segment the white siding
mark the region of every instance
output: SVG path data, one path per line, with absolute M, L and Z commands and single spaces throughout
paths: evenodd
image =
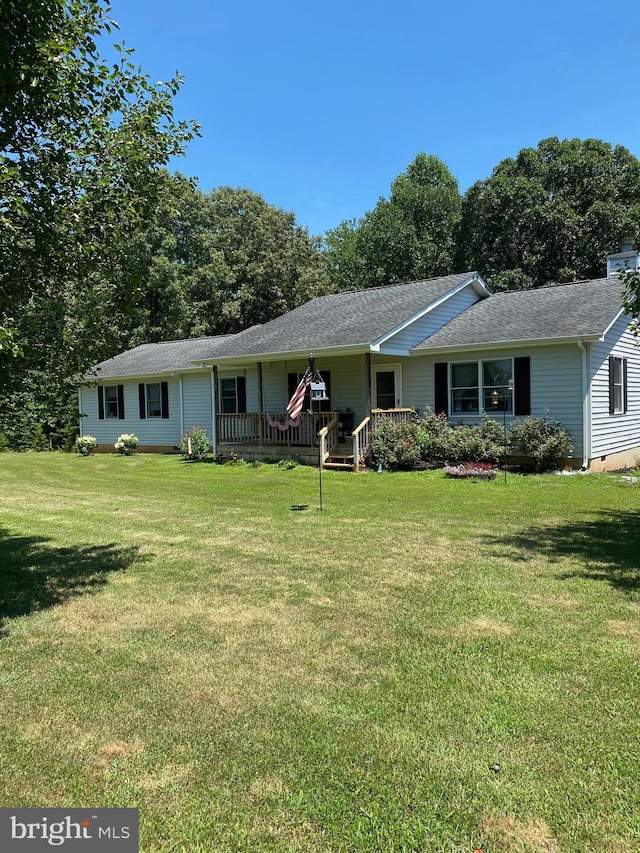
M 331 371 L 331 392 L 330 405 L 332 409 L 344 411 L 350 408 L 354 413 L 354 424 L 359 423 L 366 414 L 368 395 L 368 381 L 365 355 L 358 354 L 353 356 L 331 357 L 316 358 L 316 367 L 320 372 Z M 288 386 L 287 377 L 288 373 L 303 373 L 307 366 L 307 360 L 300 359 L 296 360 L 263 363 L 263 403 L 265 412 L 284 412 L 288 401 Z M 257 411 L 257 398 L 256 405 L 249 410 Z
M 155 418 L 139 419 L 138 379 L 118 383 L 105 381 L 101 385 L 123 384 L 125 419 L 98 419 L 98 392 L 96 387 L 85 387 L 82 391 L 82 408 L 86 417 L 82 419 L 82 431 L 84 435 L 94 435 L 99 445 L 113 445 L 121 433 L 133 433 L 138 437 L 140 446 L 149 445 L 176 446 L 179 442 L 181 432 L 179 380 L 174 378 L 157 377 L 159 378 L 146 378 L 146 382 L 168 381 L 169 419 Z
M 468 286 L 448 299 L 436 308 L 426 314 L 382 344 L 379 352 L 389 354 L 402 354 L 408 352 L 481 298 L 471 285 Z
M 640 353 L 637 340 L 628 332 L 626 319 L 622 316 L 607 334 L 604 341 L 591 344 L 590 349 L 592 443 L 591 456 L 594 458 L 629 449 L 640 447 Z M 609 378 L 608 359 L 610 355 L 627 359 L 627 387 L 628 408 L 625 414 L 609 415 Z
M 422 414 L 425 405 L 434 408 L 434 366 L 436 362 L 507 358 L 530 356 L 531 406 L 531 415 L 558 420 L 571 435 L 574 443 L 574 456 L 582 456 L 582 414 L 583 406 L 582 383 L 582 356 L 577 346 L 563 345 L 527 349 L 495 350 L 472 352 L 450 356 L 443 354 L 436 356 L 416 356 L 403 362 L 403 405 L 416 408 Z M 456 423 L 474 423 L 478 417 L 456 416 L 450 420 Z M 514 420 L 512 416 L 507 415 L 507 425 Z M 497 420 L 502 420 L 502 415 L 496 415 Z
M 212 372 L 183 375 L 183 404 L 184 416 L 183 421 L 185 430 L 198 426 L 205 430 L 210 441 L 212 437 L 212 386 L 211 382 Z

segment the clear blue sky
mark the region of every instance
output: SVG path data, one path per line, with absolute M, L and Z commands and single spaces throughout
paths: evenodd
M 626 147 L 640 157 L 639 71 L 640 67 L 640 6 L 636 0 L 538 0 L 534 3 L 407 0 L 326 0 L 322 3 L 285 0 L 112 0 L 112 16 L 120 25 L 119 38 L 137 50 L 133 58 L 154 80 L 167 79 L 178 69 L 187 79 L 175 105 L 178 118 L 196 118 L 203 134 L 171 168 L 197 178 L 204 191 L 220 185 L 244 186 L 262 194 L 269 203 L 294 211 L 298 222 L 316 235 L 372 208 L 420 150 L 443 159 L 463 189 L 489 175 L 500 160 L 549 136 L 597 138 Z

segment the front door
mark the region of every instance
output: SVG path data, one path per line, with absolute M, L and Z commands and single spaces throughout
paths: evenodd
M 401 373 L 401 366 L 397 364 L 391 365 L 381 365 L 372 368 L 372 386 L 373 408 L 384 409 L 389 409 L 400 408 L 402 404 Z

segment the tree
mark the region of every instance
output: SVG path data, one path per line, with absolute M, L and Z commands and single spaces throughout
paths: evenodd
M 133 51 L 122 44 L 115 46 L 120 58 L 114 65 L 100 56 L 96 43 L 113 29 L 103 0 L 5 0 L 0 13 L 0 252 L 0 326 L 6 339 L 12 316 L 11 339 L 22 347 L 23 356 L 9 358 L 9 348 L 0 350 L 0 429 L 12 420 L 16 407 L 28 411 L 29 394 L 34 394 L 36 415 L 52 427 L 71 394 L 63 379 L 92 359 L 101 342 L 74 334 L 76 306 L 98 304 L 105 293 L 117 286 L 113 274 L 118 265 L 117 251 L 153 209 L 160 184 L 160 167 L 180 152 L 198 130 L 194 122 L 173 121 L 173 99 L 182 82 L 178 75 L 167 83 L 153 84 L 131 60 Z
M 346 222 L 326 234 L 325 251 L 329 275 L 337 289 L 356 289 L 430 277 L 451 272 L 456 246 L 456 235 L 461 213 L 461 201 L 457 182 L 444 163 L 435 156 L 419 153 L 407 169 L 393 181 L 389 198 L 380 198 L 374 210 L 369 212 L 358 223 Z
M 559 140 L 554 137 L 540 142 L 536 149 L 522 149 L 515 159 L 505 159 L 495 167 L 490 178 L 473 184 L 464 197 L 457 266 L 462 269 L 479 269 L 495 289 L 519 289 L 559 282 L 603 276 L 606 255 L 617 249 L 623 236 L 640 234 L 640 163 L 627 149 L 598 140 Z
M 302 304 L 317 295 L 329 291 L 319 240 L 310 236 L 307 230 L 296 223 L 294 214 L 269 204 L 259 195 L 247 189 L 220 187 L 212 192 L 207 199 L 211 250 L 218 252 L 224 264 L 224 274 L 212 306 L 211 321 L 217 331 L 235 332 L 254 324 L 266 322 Z
M 631 318 L 631 331 L 636 337 L 640 337 L 640 270 L 624 270 L 619 273 L 620 279 L 624 286 L 623 296 L 622 300 L 625 311 Z

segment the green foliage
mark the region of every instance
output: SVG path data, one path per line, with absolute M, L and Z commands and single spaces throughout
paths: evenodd
M 10 446 L 6 436 L 3 432 L 0 432 L 0 452 L 5 452 L 9 450 Z
M 389 471 L 410 470 L 415 467 L 420 458 L 420 449 L 417 438 L 418 434 L 418 425 L 412 422 L 408 423 L 395 424 L 390 418 L 381 418 L 372 434 L 371 443 L 371 456 L 373 464 Z
M 194 122 L 173 121 L 173 99 L 182 84 L 179 76 L 162 84 L 150 80 L 132 61 L 132 49 L 118 44 L 116 61 L 100 56 L 98 45 L 105 44 L 114 26 L 104 0 L 7 0 L 0 7 L 0 182 L 2 189 L 0 220 L 0 424 L 14 447 L 25 447 L 37 423 L 43 424 L 45 433 L 60 432 L 58 420 L 67 418 L 74 390 L 66 381 L 69 376 L 119 349 L 119 315 L 108 314 L 119 284 L 119 269 L 127 267 L 128 239 L 153 210 L 159 187 L 160 168 L 178 154 L 198 131 Z
M 114 445 L 115 449 L 119 455 L 129 455 L 136 450 L 138 443 L 138 438 L 133 434 L 121 434 Z
M 452 463 L 465 461 L 486 462 L 495 462 L 504 452 L 504 432 L 502 426 L 496 421 L 484 415 L 479 424 L 452 426 L 444 414 L 437 415 L 427 406 L 418 430 L 418 441 L 421 458 L 428 462 L 448 462 Z
M 233 450 L 232 450 L 230 454 L 228 459 L 224 461 L 224 465 L 234 467 L 245 467 L 250 464 L 246 460 Z
M 95 437 L 88 435 L 78 436 L 74 444 L 74 450 L 79 454 L 83 456 L 87 456 L 91 454 L 93 450 L 97 447 L 97 441 Z
M 535 471 L 542 472 L 557 468 L 563 459 L 570 455 L 573 449 L 572 438 L 558 421 L 553 421 L 546 418 L 527 417 L 521 422 L 516 422 L 511 428 L 509 434 L 511 452 L 530 457 L 534 462 Z
M 277 463 L 277 467 L 283 470 L 291 470 L 299 466 L 298 460 L 291 458 L 287 458 L 285 459 L 280 459 Z
M 632 332 L 636 337 L 640 336 L 640 271 L 636 270 L 626 270 L 619 273 L 620 280 L 624 286 L 622 301 L 624 309 L 631 319 L 630 327 Z
M 31 449 L 40 452 L 52 450 L 51 448 L 44 431 L 42 424 L 36 424 L 31 441 Z
M 541 141 L 536 148 L 521 149 L 516 158 L 501 160 L 488 179 L 474 183 L 466 193 L 463 203 L 457 268 L 480 270 L 496 290 L 524 289 L 549 283 L 603 277 L 605 257 L 619 248 L 622 236 L 640 236 L 640 161 L 625 148 L 594 139 L 561 140 L 554 137 Z
M 359 221 L 344 222 L 325 236 L 325 252 L 328 274 L 335 290 L 359 289 L 402 281 L 417 280 L 451 272 L 456 248 L 456 235 L 461 213 L 461 201 L 457 182 L 444 163 L 435 156 L 419 153 L 407 169 L 392 182 L 389 199 L 380 198 L 375 208 Z
M 180 440 L 180 452 L 185 459 L 198 462 L 206 459 L 209 453 L 210 443 L 207 433 L 202 427 L 195 426 L 189 430 L 186 430 Z

